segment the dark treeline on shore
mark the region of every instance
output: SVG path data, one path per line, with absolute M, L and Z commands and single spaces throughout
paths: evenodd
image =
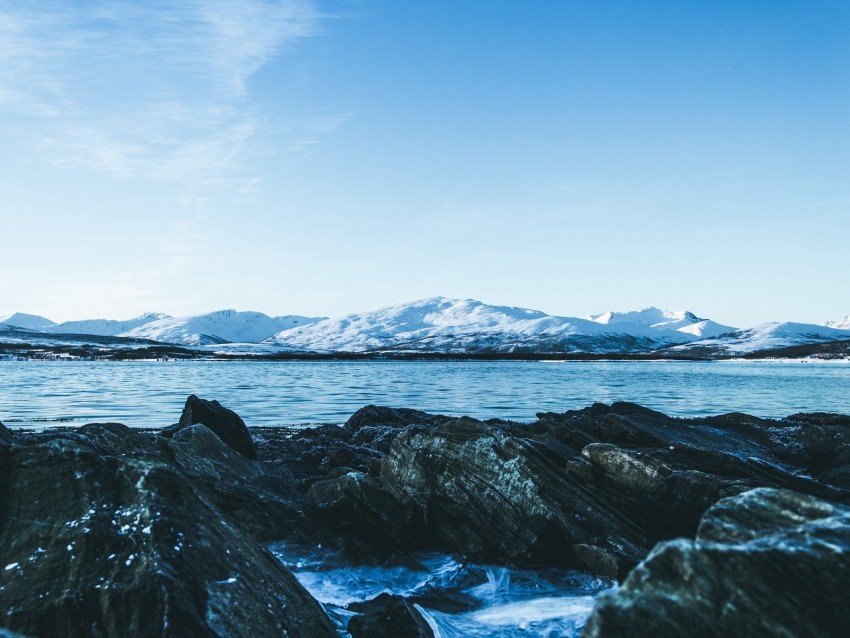
M 0 358 L 27 360 L 55 360 L 60 359 L 118 361 L 151 360 L 227 360 L 250 361 L 376 361 L 387 360 L 410 361 L 654 361 L 705 361 L 739 359 L 753 360 L 810 358 L 825 360 L 850 358 L 850 340 L 819 344 L 813 344 L 734 355 L 719 355 L 706 352 L 677 353 L 673 350 L 643 353 L 525 352 L 478 352 L 458 353 L 390 351 L 317 353 L 299 352 L 280 352 L 265 354 L 239 354 L 204 350 L 161 344 L 130 347 L 100 345 L 35 347 L 30 344 L 0 343 Z

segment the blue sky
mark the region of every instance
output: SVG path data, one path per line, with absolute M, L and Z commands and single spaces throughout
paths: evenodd
M 850 314 L 846 258 L 850 227 L 850 2 L 533 1 L 227 0 L 24 2 L 0 0 L 0 315 L 23 310 L 62 320 L 98 317 L 127 318 L 149 310 L 188 315 L 228 307 L 277 314 L 336 315 L 432 295 L 470 298 L 573 316 L 651 306 L 685 309 L 738 327 L 771 320 L 821 322 Z

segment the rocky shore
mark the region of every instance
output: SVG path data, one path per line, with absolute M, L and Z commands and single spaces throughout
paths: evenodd
M 832 414 L 797 414 L 778 421 L 737 414 L 701 419 L 675 419 L 630 403 L 596 404 L 583 410 L 542 414 L 531 424 L 456 418 L 407 409 L 366 406 L 341 426 L 327 425 L 301 430 L 250 428 L 234 413 L 217 403 L 191 396 L 175 426 L 142 432 L 113 422 L 34 433 L 0 428 L 0 628 L 0 636 L 336 636 L 339 628 L 267 546 L 273 542 L 316 548 L 362 563 L 383 564 L 422 549 L 450 553 L 465 560 L 523 567 L 569 567 L 621 581 L 618 590 L 600 597 L 584 628 L 583 636 L 844 636 L 850 615 L 850 417 Z M 385 595 L 351 609 L 347 627 L 352 636 L 432 636 L 412 600 Z

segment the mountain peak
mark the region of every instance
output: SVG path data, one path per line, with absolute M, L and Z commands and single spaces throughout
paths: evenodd
M 284 330 L 318 321 L 320 319 L 293 315 L 274 318 L 259 312 L 251 311 L 237 311 L 233 309 L 225 309 L 204 314 L 179 317 L 165 317 L 142 325 L 122 333 L 120 336 L 150 339 L 167 343 L 196 346 L 225 343 L 258 343 Z
M 848 315 L 841 320 L 835 321 L 829 321 L 824 324 L 827 327 L 833 328 L 835 329 L 850 330 L 850 315 Z
M 489 305 L 477 300 L 430 297 L 326 320 L 278 333 L 268 343 L 288 350 L 322 352 L 367 352 L 384 350 L 458 352 L 512 352 L 516 351 L 569 352 L 598 348 L 606 352 L 620 349 L 641 348 L 685 342 L 727 332 L 732 328 L 697 318 L 693 313 L 670 313 L 654 308 L 628 313 L 606 313 L 590 320 L 571 317 L 560 317 L 527 308 Z
M 663 310 L 654 306 L 650 306 L 640 310 L 620 312 L 616 311 L 610 311 L 597 315 L 592 315 L 588 318 L 593 321 L 604 324 L 631 323 L 635 322 L 650 326 L 676 322 L 696 323 L 704 320 L 689 311 L 673 311 Z
M 53 321 L 41 316 L 18 312 L 6 316 L 0 317 L 0 324 L 4 324 L 12 326 L 34 330 L 41 330 L 55 324 Z

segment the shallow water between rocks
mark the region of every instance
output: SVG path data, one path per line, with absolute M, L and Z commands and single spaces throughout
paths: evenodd
M 304 587 L 322 604 L 342 634 L 353 612 L 344 609 L 348 604 L 367 601 L 383 593 L 402 595 L 412 600 L 438 638 L 506 638 L 536 636 L 541 638 L 578 636 L 590 612 L 597 594 L 615 588 L 612 581 L 565 569 L 521 570 L 462 562 L 455 557 L 434 553 L 415 553 L 402 565 L 378 566 L 355 565 L 340 560 L 337 556 L 323 554 L 321 548 L 310 551 L 278 544 L 271 546 L 273 553 L 293 572 Z

